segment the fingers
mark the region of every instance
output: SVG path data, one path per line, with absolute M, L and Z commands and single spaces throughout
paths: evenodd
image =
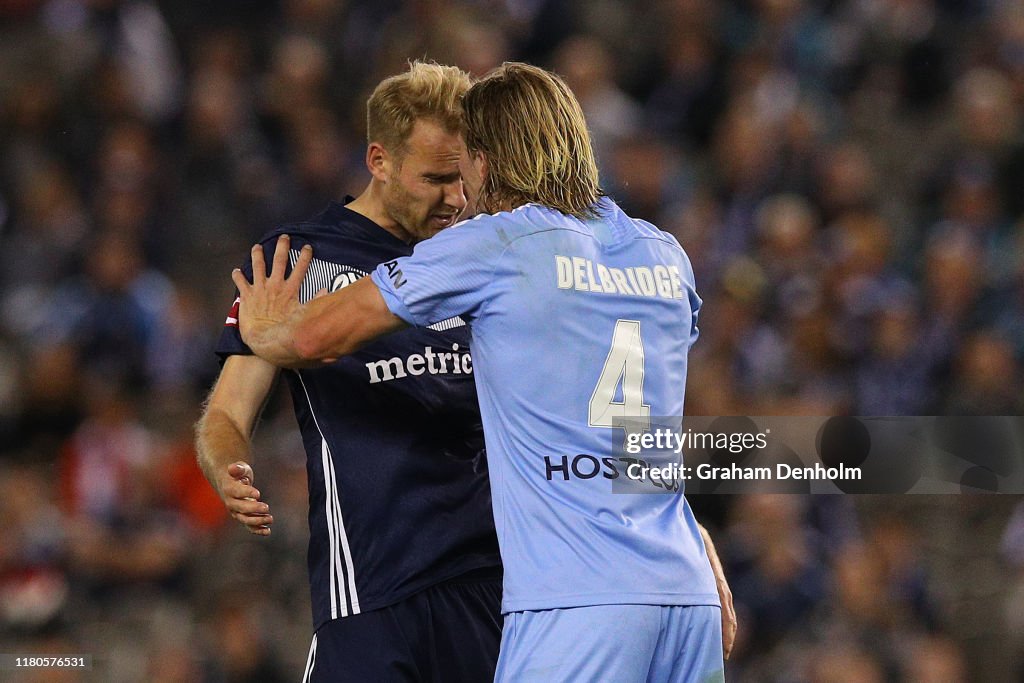
M 253 486 L 254 474 L 250 465 L 242 460 L 231 464 L 227 468 L 228 479 L 221 485 L 221 493 L 224 504 L 232 518 L 244 525 L 251 534 L 265 536 L 270 535 L 270 527 L 273 522 L 269 506 L 260 500 L 261 496 L 260 491 Z
M 261 285 L 267 280 L 265 260 L 263 249 L 258 243 L 251 248 L 251 257 L 253 273 L 253 285 Z
M 270 508 L 266 503 L 252 498 L 228 498 L 225 502 L 226 507 L 234 515 L 239 515 L 251 517 L 264 517 L 269 515 Z
M 273 266 L 269 277 L 283 280 L 287 265 L 290 248 L 290 236 L 286 234 L 279 236 L 276 244 L 273 259 Z
M 305 276 L 312 259 L 313 250 L 311 246 L 307 244 L 302 247 L 297 260 L 289 276 L 284 278 L 290 247 L 290 237 L 283 234 L 279 239 L 275 250 L 273 271 L 271 277 L 283 278 L 284 284 L 282 292 L 287 299 L 297 299 Z
M 231 478 L 241 481 L 245 484 L 252 485 L 254 481 L 254 474 L 250 465 L 243 461 L 239 461 L 228 466 L 228 473 Z
M 736 624 L 735 620 L 726 621 L 726 617 L 723 617 L 723 652 L 725 660 L 729 660 L 735 642 L 736 630 Z
M 723 600 L 722 607 L 722 622 L 723 648 L 724 658 L 728 660 L 735 644 L 738 622 L 731 591 L 727 592 L 727 599 Z
M 251 286 L 239 269 L 235 269 L 232 273 L 232 279 L 241 291 L 250 289 L 254 285 L 260 285 L 264 283 L 270 278 L 285 279 L 290 251 L 290 235 L 284 234 L 279 236 L 276 244 L 270 274 L 267 273 L 264 249 L 260 244 L 253 245 L 251 249 L 251 257 L 253 272 L 253 281 Z M 287 280 L 294 283 L 296 291 L 304 278 L 312 260 L 313 252 L 311 245 L 307 244 L 301 248 L 296 264 Z
M 275 249 L 270 277 L 276 277 L 284 280 L 290 252 L 290 236 L 283 233 L 278 239 Z M 302 247 L 291 275 L 286 279 L 299 283 L 303 280 L 312 258 L 313 251 L 311 245 L 307 244 Z
M 240 269 L 236 268 L 231 273 L 232 280 L 242 296 L 247 296 L 250 290 L 251 286 Z
M 244 525 L 250 533 L 261 535 L 269 535 L 273 520 L 269 505 L 259 500 L 259 492 L 251 487 L 244 487 L 256 495 L 241 497 L 236 497 L 228 494 L 223 501 L 232 518 Z M 239 482 L 238 487 L 245 486 Z
M 271 526 L 273 523 L 273 518 L 270 514 L 257 516 L 232 513 L 231 517 L 244 525 L 249 533 L 261 536 L 269 536 L 271 533 Z
M 297 261 L 294 267 L 290 278 L 299 284 L 304 280 L 307 270 L 312 260 L 313 250 L 309 243 L 302 247 Z
M 237 479 L 233 479 L 223 484 L 221 488 L 222 494 L 226 501 L 230 499 L 243 500 L 250 499 L 256 501 L 260 501 L 260 491 L 251 485 L 251 480 L 248 476 Z

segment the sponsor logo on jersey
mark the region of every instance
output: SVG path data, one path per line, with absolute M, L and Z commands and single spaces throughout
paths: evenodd
M 435 351 L 434 347 L 426 346 L 422 354 L 416 353 L 403 358 L 399 356 L 365 363 L 369 375 L 369 383 L 373 384 L 427 374 L 434 375 L 472 375 L 472 360 L 469 351 L 460 351 L 459 344 L 453 343 L 450 350 Z
M 388 276 L 391 280 L 396 290 L 402 287 L 407 281 L 399 265 L 397 260 L 392 260 L 384 264 L 385 269 L 387 270 Z
M 544 456 L 545 478 L 550 482 L 567 482 L 574 479 L 589 480 L 599 476 L 609 480 L 614 480 L 625 474 L 628 468 L 632 465 L 650 469 L 652 466 L 643 459 L 623 456 L 619 457 L 600 457 L 588 454 L 575 454 L 577 455 Z M 678 481 L 666 481 L 651 479 L 650 483 L 659 488 L 674 492 L 679 491 L 680 485 Z

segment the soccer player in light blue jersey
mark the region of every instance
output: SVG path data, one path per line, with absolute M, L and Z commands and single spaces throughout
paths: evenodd
M 723 681 L 723 639 L 730 643 L 735 626 L 728 589 L 712 569 L 713 551 L 680 490 L 661 494 L 625 493 L 613 486 L 626 470 L 611 445 L 625 436 L 618 418 L 682 415 L 688 351 L 696 337 L 699 304 L 689 260 L 675 239 L 648 223 L 628 217 L 598 189 L 598 175 L 584 118 L 576 99 L 560 79 L 539 68 L 509 62 L 474 85 L 463 99 L 470 159 L 463 171 L 468 191 L 484 213 L 417 246 L 412 256 L 383 263 L 369 278 L 301 307 L 296 300 L 304 264 L 284 279 L 287 245 L 277 251 L 271 277 L 265 275 L 262 250 L 253 250 L 254 284 L 234 272 L 241 295 L 240 323 L 243 339 L 254 352 L 277 365 L 294 367 L 344 355 L 382 334 L 460 316 L 472 326 L 473 364 L 485 430 L 495 520 L 505 570 L 502 612 L 506 613 L 496 681 L 695 681 Z M 436 363 L 458 363 L 459 354 L 439 352 Z M 423 363 L 409 359 L 405 372 L 422 372 Z M 367 454 L 366 467 L 372 471 L 374 454 Z

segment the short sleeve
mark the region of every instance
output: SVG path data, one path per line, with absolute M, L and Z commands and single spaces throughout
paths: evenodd
M 689 342 L 691 346 L 696 342 L 699 336 L 698 319 L 700 309 L 702 305 L 702 300 L 697 293 L 696 288 L 695 277 L 691 262 L 685 251 L 681 251 L 684 267 L 683 271 L 686 283 L 692 319 L 691 322 L 691 330 Z
M 222 362 L 232 355 L 252 355 L 252 352 L 242 340 L 238 326 L 238 317 L 239 297 L 236 289 L 235 299 L 226 317 L 223 327 L 215 348 L 215 353 Z M 251 277 L 251 270 L 246 277 Z
M 448 229 L 416 246 L 412 255 L 380 264 L 371 275 L 391 312 L 410 324 L 421 327 L 458 316 L 472 320 L 477 317 L 488 296 L 496 265 L 506 244 L 493 216 L 480 216 Z
M 237 288 L 234 293 L 234 299 L 229 309 L 220 335 L 215 348 L 215 352 L 222 364 L 231 355 L 252 355 L 252 351 L 242 340 L 238 323 L 238 319 L 240 300 Z M 252 282 L 252 267 L 251 258 L 247 258 L 241 269 L 247 280 Z
M 215 347 L 215 352 L 222 363 L 231 355 L 252 355 L 252 351 L 242 340 L 238 325 L 239 294 L 236 288 L 234 295 L 234 299 L 227 314 L 222 331 Z M 273 261 L 273 257 L 279 232 L 275 232 L 261 241 L 264 251 L 265 261 L 269 266 Z M 253 276 L 251 256 L 246 258 L 244 262 L 240 267 L 248 282 L 252 282 Z M 302 239 L 293 236 L 292 241 L 293 250 L 297 244 L 299 248 L 306 242 Z M 290 272 L 291 268 L 290 262 L 285 273 Z

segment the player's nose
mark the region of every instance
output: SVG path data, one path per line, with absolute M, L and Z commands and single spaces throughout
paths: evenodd
M 468 204 L 467 199 L 465 194 L 463 181 L 461 179 L 446 184 L 444 192 L 444 201 L 446 205 L 458 212 L 462 212 Z

